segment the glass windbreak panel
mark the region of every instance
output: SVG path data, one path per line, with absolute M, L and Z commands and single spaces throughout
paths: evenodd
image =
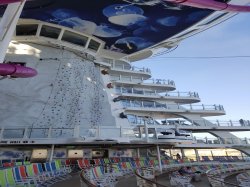
M 195 150 L 193 149 L 185 149 L 183 150 L 184 152 L 185 157 L 191 160 L 192 161 L 196 161 L 197 160 L 196 157 Z
M 205 149 L 199 149 L 197 150 L 200 158 L 200 160 L 205 161 L 209 161 L 213 160 L 212 151 L 213 150 Z
M 143 94 L 143 90 L 134 89 L 134 94 Z
M 134 127 L 133 132 L 136 138 L 141 138 L 140 131 L 140 129 L 139 128 L 135 128 Z
M 74 132 L 73 131 L 75 130 L 71 129 L 53 129 L 51 133 L 52 138 L 69 138 L 74 136 Z
M 57 39 L 58 38 L 61 31 L 61 29 L 45 25 L 43 25 L 41 29 L 40 36 L 44 36 L 45 37 Z
M 131 101 L 132 105 L 132 107 L 141 107 L 142 106 L 142 102 L 140 101 Z
M 36 35 L 37 29 L 38 29 L 38 25 L 36 24 L 33 24 L 29 25 L 17 25 L 16 28 L 16 36 L 25 36 Z
M 145 121 L 147 121 L 147 124 L 154 125 L 152 124 L 156 124 L 155 123 L 154 119 L 150 118 L 149 118 Z
M 69 31 L 65 31 L 63 35 L 61 40 L 71 43 L 85 47 L 86 43 L 87 43 L 88 37 L 77 34 Z
M 123 128 L 122 131 L 122 137 L 134 137 L 138 138 L 139 131 L 137 130 L 139 129 L 135 130 L 131 129 L 127 129 Z
M 24 134 L 24 129 L 5 129 L 3 132 L 3 138 L 8 139 L 19 138 L 23 138 Z
M 156 138 L 156 133 L 155 128 L 148 128 L 148 137 L 151 138 Z
M 144 118 L 140 116 L 137 116 L 137 123 L 139 124 L 143 124 L 144 126 Z
M 133 82 L 142 82 L 142 78 L 138 77 L 133 77 Z
M 132 93 L 132 88 L 126 87 L 128 88 L 122 88 L 122 93 Z
M 100 45 L 100 43 L 92 39 L 91 38 L 89 45 L 88 44 L 88 49 L 90 49 L 96 51 L 99 49 Z
M 129 76 L 123 76 L 122 79 L 124 81 L 131 81 L 131 77 Z
M 212 155 L 215 156 L 226 156 L 226 150 L 224 149 L 213 149 L 212 151 Z
M 155 91 L 147 90 L 144 91 L 145 95 L 155 95 Z
M 178 159 L 178 157 L 182 157 L 182 154 L 180 149 L 171 149 L 171 153 L 173 158 L 176 159 Z
M 157 108 L 166 108 L 166 104 L 162 104 L 157 102 L 155 104 Z
M 32 129 L 30 133 L 30 138 L 48 138 L 49 133 L 49 129 L 48 128 L 46 129 Z
M 227 156 L 236 156 L 241 157 L 242 156 L 240 151 L 233 149 L 226 149 L 226 152 Z
M 127 118 L 130 123 L 136 124 L 136 116 L 134 115 L 129 114 L 128 116 L 127 114 Z
M 143 106 L 146 107 L 154 107 L 154 102 L 152 101 L 143 101 Z
M 115 76 L 111 75 L 110 78 L 113 82 L 114 81 L 120 80 L 120 77 L 119 76 Z
M 121 101 L 123 106 L 126 107 L 130 107 L 130 102 L 126 100 L 123 100 Z
M 171 150 L 169 149 L 161 149 L 162 152 L 164 152 L 164 156 L 169 158 L 173 158 L 171 156 Z
M 117 85 L 115 89 L 116 93 L 123 93 L 121 92 L 122 88 L 123 87 L 118 86 Z

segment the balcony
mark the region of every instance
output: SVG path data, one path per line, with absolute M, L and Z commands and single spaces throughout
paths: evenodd
M 152 128 L 147 129 L 147 133 L 143 132 L 142 131 L 144 127 L 126 127 L 128 128 L 120 127 L 100 126 L 89 128 L 76 126 L 78 127 L 69 128 L 35 127 L 30 126 L 28 127 L 18 127 L 10 126 L 8 127 L 0 127 L 0 133 L 1 131 L 0 140 L 0 145 L 13 144 L 13 145 L 24 144 L 49 144 L 47 145 L 56 144 L 63 144 L 65 145 L 74 143 L 81 144 L 88 144 L 92 143 L 97 144 L 103 144 L 124 143 L 132 143 L 130 142 L 139 143 L 154 143 L 165 142 L 168 140 L 161 140 L 157 138 L 157 130 Z M 175 145 L 173 144 L 177 142 L 181 142 L 184 140 L 170 140 L 169 143 Z
M 186 104 L 191 103 L 200 102 L 200 99 L 198 93 L 194 92 L 164 92 L 157 90 L 150 90 L 142 88 L 137 89 L 137 88 L 128 87 L 124 87 L 116 86 L 116 93 L 122 98 L 129 98 L 133 97 L 149 99 L 149 98 L 153 99 L 164 100 L 174 101 L 176 103 L 184 103 Z
M 140 68 L 132 66 L 121 64 L 123 65 L 115 65 L 117 64 L 113 65 L 109 71 L 110 74 L 113 75 L 118 75 L 116 74 L 127 76 L 125 75 L 135 76 L 139 76 L 143 78 L 143 79 L 147 79 L 151 77 L 151 72 L 149 68 Z
M 217 137 L 213 138 L 202 137 L 195 137 L 194 135 L 194 138 L 197 142 L 197 144 L 208 144 L 213 145 L 224 144 L 228 144 L 245 145 L 250 144 L 250 142 L 248 138 L 215 138 Z
M 225 113 L 224 109 L 222 105 L 191 105 L 193 104 L 188 105 L 172 104 L 165 103 L 161 103 L 153 101 L 124 100 L 122 100 L 122 103 L 125 109 L 125 110 L 130 111 L 144 112 L 146 113 L 150 112 L 161 113 L 192 113 L 199 114 L 202 116 L 209 116 L 224 115 Z
M 157 79 L 145 79 L 142 77 L 135 76 L 119 75 L 111 75 L 110 78 L 117 86 L 130 85 L 132 86 L 133 85 L 139 88 L 145 88 L 155 90 L 167 91 L 171 91 L 175 90 L 175 84 L 173 80 Z
M 148 127 L 152 126 L 157 127 L 166 126 L 171 128 L 175 128 L 178 127 L 178 129 L 189 130 L 193 132 L 205 132 L 210 130 L 217 131 L 222 131 L 220 130 L 232 132 L 233 131 L 250 131 L 250 122 L 249 120 L 245 120 L 245 124 L 238 121 L 231 121 L 233 120 L 225 121 L 214 120 L 209 121 L 204 119 L 205 120 L 197 120 L 189 121 L 182 119 L 172 119 L 174 118 L 166 119 L 163 118 L 159 119 L 155 119 L 151 117 L 140 116 L 129 114 L 128 113 L 127 117 L 131 125 L 135 126 L 140 125 L 148 125 Z

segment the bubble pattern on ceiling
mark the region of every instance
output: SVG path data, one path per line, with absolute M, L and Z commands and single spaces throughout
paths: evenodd
M 96 36 L 97 37 L 106 42 L 105 48 L 114 51 L 130 54 L 146 48 L 158 43 L 186 29 L 212 13 L 211 10 L 193 8 L 185 6 L 169 3 L 159 0 L 92 0 L 87 2 L 80 0 L 37 0 L 35 1 L 27 2 L 21 16 L 23 18 L 31 18 L 65 26 L 81 32 Z

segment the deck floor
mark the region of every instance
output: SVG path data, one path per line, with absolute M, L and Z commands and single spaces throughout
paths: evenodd
M 68 180 L 62 181 L 52 185 L 52 187 L 80 187 L 80 176 L 79 178 L 80 173 L 81 172 L 73 174 L 72 173 L 72 178 Z M 119 181 L 116 186 L 117 187 L 137 187 L 136 184 L 136 178 L 135 176 L 131 176 L 133 177 L 124 178 Z M 197 182 L 192 182 L 192 184 L 196 187 L 210 187 L 208 180 L 206 176 L 203 176 L 201 181 Z M 164 174 L 157 177 L 157 182 L 164 185 L 169 186 L 171 186 L 169 182 L 169 178 L 167 174 Z

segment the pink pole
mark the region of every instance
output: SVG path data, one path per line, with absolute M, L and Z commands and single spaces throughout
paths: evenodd
M 6 64 L 0 63 L 0 75 L 2 76 L 6 76 L 8 75 L 19 78 L 24 78 L 33 77 L 37 75 L 37 71 L 34 69 L 28 67 L 22 66 L 18 64 Z
M 250 12 L 250 6 L 232 5 L 226 3 L 214 1 L 215 0 L 163 0 L 166 1 L 171 2 L 184 5 L 198 8 L 207 9 L 215 10 L 227 12 Z

